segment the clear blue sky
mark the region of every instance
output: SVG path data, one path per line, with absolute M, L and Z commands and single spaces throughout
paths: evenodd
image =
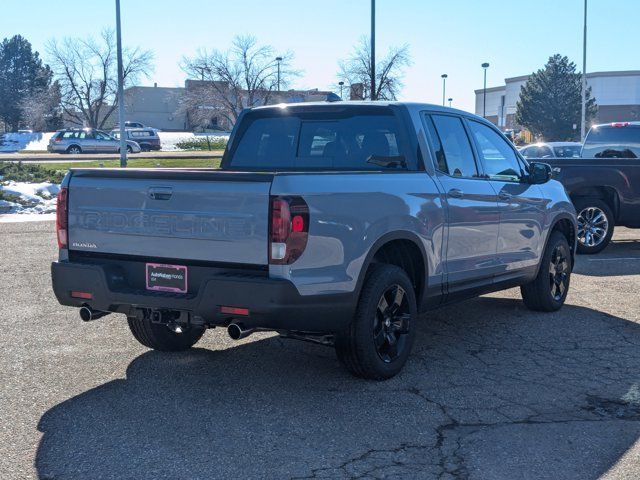
M 441 73 L 448 73 L 447 95 L 454 98 L 454 107 L 473 110 L 475 89 L 482 87 L 482 62 L 489 61 L 488 86 L 501 84 L 504 78 L 529 73 L 541 67 L 550 55 L 557 53 L 567 55 L 581 67 L 582 29 L 582 0 L 377 0 L 377 50 L 382 55 L 388 46 L 409 43 L 413 64 L 406 73 L 401 99 L 441 103 Z M 280 51 L 291 50 L 295 53 L 295 66 L 304 72 L 294 86 L 301 88 L 328 88 L 336 83 L 337 60 L 346 57 L 360 36 L 369 33 L 369 0 L 238 0 L 234 1 L 202 0 L 122 0 L 123 40 L 126 45 L 151 49 L 155 55 L 155 72 L 145 84 L 156 82 L 161 86 L 181 86 L 186 78 L 178 64 L 183 56 L 193 55 L 199 47 L 226 49 L 235 33 L 249 33 Z M 48 39 L 90 35 L 115 24 L 114 0 L 2 0 L 0 19 L 0 38 L 20 34 L 28 38 L 46 61 L 45 45 Z M 640 69 L 640 55 L 637 49 L 638 23 L 640 19 L 640 0 L 589 0 L 589 47 L 587 71 Z

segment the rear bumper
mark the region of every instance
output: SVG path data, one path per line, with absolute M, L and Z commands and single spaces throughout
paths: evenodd
M 241 323 L 247 327 L 306 332 L 329 333 L 340 331 L 347 327 L 355 311 L 355 294 L 338 294 L 314 296 L 302 296 L 290 281 L 249 275 L 231 274 L 213 274 L 202 281 L 197 291 L 186 295 L 133 289 L 122 286 L 114 288 L 107 269 L 100 265 L 65 262 L 54 262 L 51 266 L 52 283 L 54 292 L 59 302 L 63 305 L 78 307 L 89 305 L 92 309 L 133 315 L 140 307 L 154 310 L 167 309 L 185 311 L 203 319 L 208 325 L 227 325 L 233 321 Z M 249 309 L 251 315 L 234 317 L 220 313 L 220 306 L 231 306 Z M 93 298 L 88 300 L 71 297 L 71 291 L 91 292 Z

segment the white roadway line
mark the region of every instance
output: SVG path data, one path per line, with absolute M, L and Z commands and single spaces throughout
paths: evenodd
M 598 261 L 602 261 L 623 260 L 636 260 L 636 261 L 640 260 L 640 257 L 618 257 L 614 258 L 592 258 L 586 259 L 591 262 Z

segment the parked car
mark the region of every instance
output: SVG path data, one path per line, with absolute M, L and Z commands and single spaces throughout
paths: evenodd
M 139 144 L 142 151 L 147 152 L 153 150 L 161 150 L 161 142 L 156 130 L 149 128 L 132 128 L 124 130 L 128 140 L 132 140 Z M 119 139 L 120 137 L 120 131 L 115 129 L 110 133 L 114 138 Z
M 520 148 L 520 153 L 526 158 L 535 158 L 539 159 L 552 158 L 579 158 L 582 146 L 582 144 L 578 142 L 548 142 L 544 143 L 537 143 Z
M 207 328 L 225 327 L 232 339 L 242 338 L 257 330 L 273 330 L 286 337 L 334 346 L 341 362 L 356 376 L 382 380 L 398 373 L 408 358 L 422 312 L 480 294 L 520 286 L 525 305 L 533 310 L 554 311 L 562 307 L 568 291 L 575 252 L 576 213 L 561 184 L 552 180 L 548 164 L 526 162 L 494 125 L 472 114 L 434 105 L 379 102 L 320 103 L 262 107 L 245 111 L 238 120 L 223 157 L 221 170 L 71 169 L 64 179 L 58 200 L 57 231 L 60 259 L 52 264 L 52 286 L 60 304 L 78 307 L 83 320 L 93 320 L 113 312 L 124 314 L 137 341 L 156 350 L 186 350 L 196 343 Z
M 616 226 L 624 226 L 630 228 L 640 228 L 640 157 L 640 122 L 619 122 L 592 127 L 586 137 L 580 158 L 561 158 L 545 159 L 553 168 L 556 179 L 563 183 L 578 212 L 578 253 L 593 254 L 601 251 L 609 244 Z
M 120 141 L 105 132 L 95 129 L 65 129 L 57 132 L 50 138 L 47 148 L 48 152 L 57 153 L 80 154 L 83 153 L 118 153 L 120 150 Z M 139 153 L 141 150 L 140 145 L 134 141 L 127 140 L 127 151 L 130 153 Z

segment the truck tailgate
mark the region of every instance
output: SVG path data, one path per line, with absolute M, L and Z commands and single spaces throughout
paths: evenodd
M 188 170 L 135 170 L 98 169 L 94 170 L 74 170 L 69 185 L 69 249 L 90 252 L 200 261 L 266 265 L 268 261 L 268 219 L 269 197 L 272 175 L 248 173 Z

